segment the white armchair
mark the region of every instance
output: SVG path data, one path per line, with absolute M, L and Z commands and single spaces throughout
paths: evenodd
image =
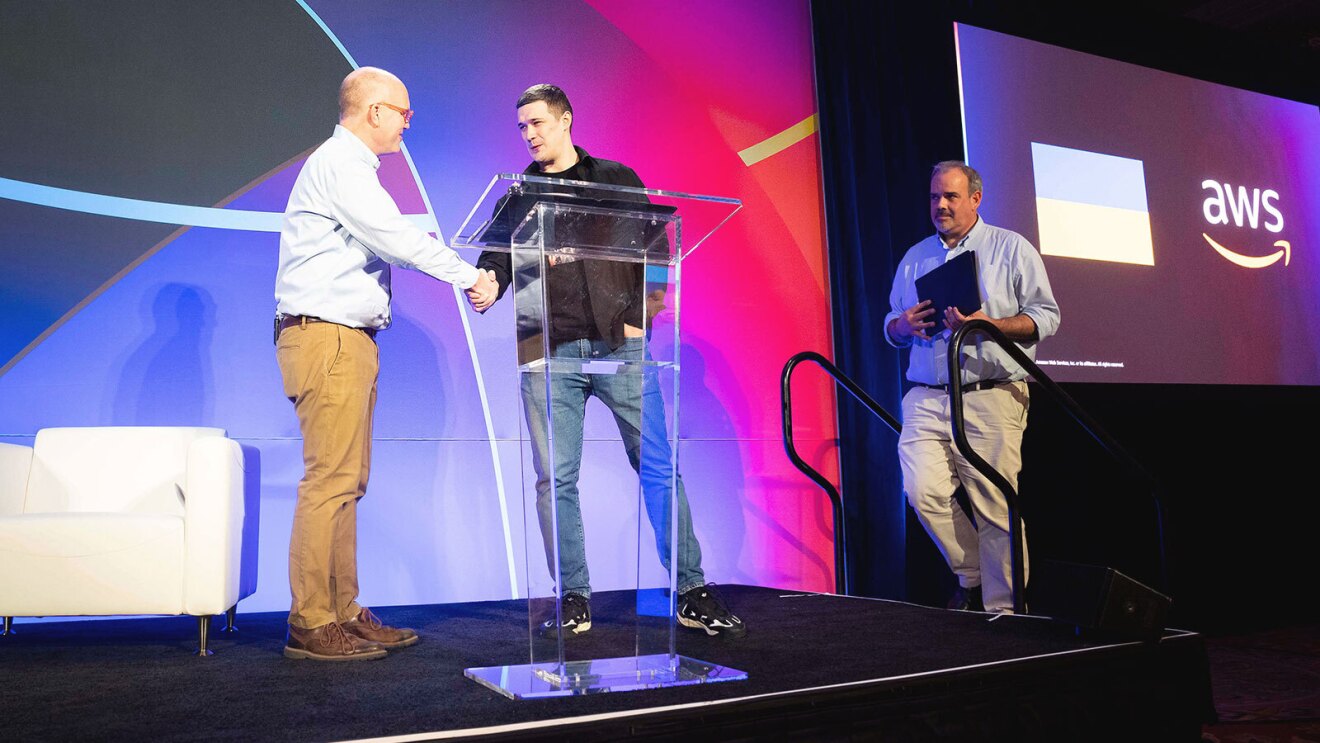
M 207 632 L 211 616 L 227 612 L 231 630 L 237 602 L 255 592 L 257 476 L 257 457 L 245 457 L 244 449 L 218 428 L 154 427 L 42 428 L 31 447 L 0 443 L 0 615 L 9 634 L 13 617 L 160 614 L 198 616 L 199 654 L 208 656 Z

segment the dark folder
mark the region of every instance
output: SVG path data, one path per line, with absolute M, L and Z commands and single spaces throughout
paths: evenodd
M 943 316 L 945 307 L 956 306 L 963 315 L 969 315 L 981 309 L 982 300 L 980 296 L 975 252 L 970 250 L 956 256 L 915 280 L 918 301 L 931 300 L 931 305 L 935 310 L 935 314 L 925 319 L 936 323 L 936 327 L 927 329 L 927 335 L 933 336 L 944 330 Z

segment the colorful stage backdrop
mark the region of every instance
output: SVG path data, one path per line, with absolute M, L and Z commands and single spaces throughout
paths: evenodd
M 451 234 L 495 172 L 522 171 L 528 160 L 515 128 L 514 101 L 531 83 L 552 82 L 563 86 L 575 104 L 575 141 L 593 154 L 627 163 L 652 187 L 741 198 L 746 207 L 684 264 L 681 457 L 710 580 L 817 590 L 833 588 L 831 521 L 825 497 L 786 461 L 779 429 L 778 374 L 788 356 L 805 349 L 831 352 L 808 6 L 805 0 L 696 2 L 322 2 L 114 5 L 34 2 L 0 6 L 0 92 L 10 104 L 0 122 L 0 441 L 27 444 L 41 427 L 77 425 L 209 425 L 261 450 L 260 591 L 241 608 L 249 611 L 287 608 L 287 535 L 301 462 L 296 420 L 282 393 L 271 338 L 279 217 L 306 154 L 332 133 L 338 81 L 357 64 L 386 67 L 407 82 L 416 113 L 403 155 L 387 157 L 379 173 L 403 210 Z M 360 513 L 359 549 L 364 603 L 382 605 L 500 599 L 518 595 L 524 568 L 520 435 L 509 302 L 478 317 L 446 286 L 410 271 L 395 272 L 395 325 L 380 336 L 382 362 L 372 482 Z M 610 559 L 632 535 L 614 525 L 635 516 L 634 482 L 608 412 L 592 403 L 583 484 L 591 568 L 597 590 L 632 585 L 634 567 Z M 798 447 L 835 480 L 833 393 L 821 380 L 806 378 L 795 391 Z

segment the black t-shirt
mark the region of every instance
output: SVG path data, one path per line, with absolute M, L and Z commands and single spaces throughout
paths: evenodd
M 550 339 L 552 343 L 583 339 L 595 340 L 601 338 L 592 309 L 583 260 L 570 260 L 547 267 L 546 283 L 547 297 L 550 313 Z M 553 173 L 541 173 L 547 177 L 568 180 L 586 180 L 581 160 L 566 170 Z
M 625 344 L 624 326 L 644 327 L 643 265 L 635 262 L 592 259 L 562 263 L 551 268 L 549 291 L 566 293 L 553 295 L 559 317 L 551 317 L 551 342 L 582 339 L 604 339 L 616 350 Z M 575 147 L 580 160 L 573 168 L 557 173 L 543 173 L 535 162 L 524 170 L 525 174 L 631 187 L 644 187 L 644 183 L 631 168 L 617 162 L 593 157 L 580 147 Z M 513 278 L 510 252 L 489 249 L 481 254 L 477 266 L 494 272 L 500 287 L 499 297 L 503 297 Z

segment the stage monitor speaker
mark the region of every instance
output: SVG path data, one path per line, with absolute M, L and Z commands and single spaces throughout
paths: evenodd
M 1028 590 L 1028 610 L 1030 614 L 1049 617 L 1075 625 L 1079 634 L 1108 639 L 1135 639 L 1156 640 L 1162 635 L 1172 602 L 1170 598 L 1109 567 L 1040 559 L 1031 566 Z

